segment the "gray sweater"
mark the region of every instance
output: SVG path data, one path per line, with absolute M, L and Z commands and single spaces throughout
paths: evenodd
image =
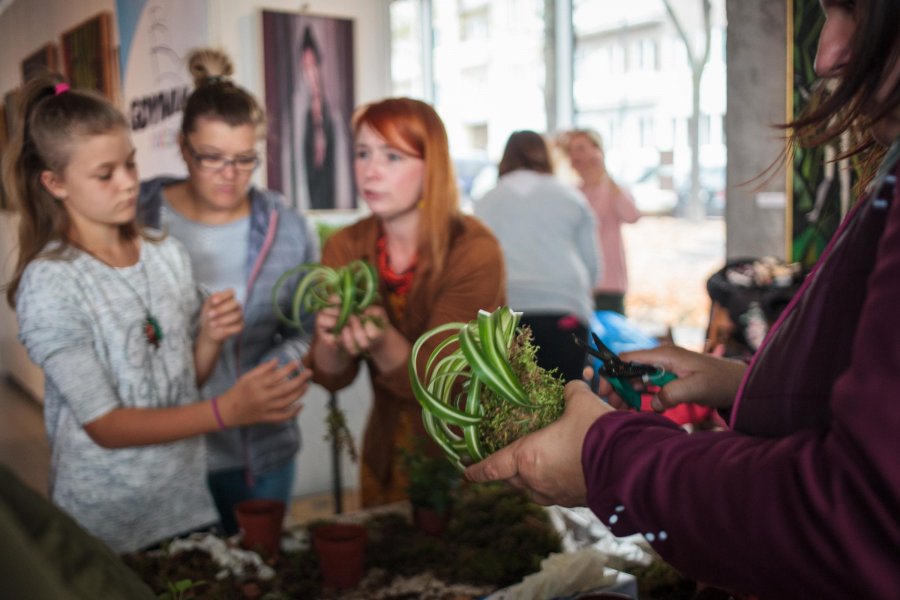
M 202 436 L 162 444 L 116 449 L 101 448 L 88 436 L 83 426 L 118 408 L 166 408 L 198 401 L 193 355 L 193 334 L 197 329 L 200 301 L 186 252 L 178 242 L 168 237 L 158 244 L 143 240 L 139 264 L 125 268 L 112 268 L 80 250 L 70 249 L 65 260 L 34 260 L 26 269 L 16 297 L 19 337 L 33 361 L 45 371 L 44 413 L 51 450 L 50 496 L 53 502 L 118 552 L 128 552 L 217 521 L 205 484 L 206 461 Z M 143 327 L 149 312 L 156 318 L 163 332 L 161 344 L 155 349 L 148 341 Z
M 526 170 L 516 170 L 501 177 L 497 186 L 475 204 L 475 214 L 492 230 L 502 246 L 507 274 L 507 295 L 511 308 L 531 315 L 550 314 L 574 314 L 585 324 L 589 324 L 592 313 L 592 283 L 598 279 L 600 266 L 594 217 L 584 197 L 579 191 L 560 182 L 554 176 Z

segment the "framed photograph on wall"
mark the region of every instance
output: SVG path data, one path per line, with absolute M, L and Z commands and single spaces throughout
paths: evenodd
M 8 132 L 7 127 L 5 106 L 0 105 L 0 160 L 1 162 L 6 147 L 8 143 Z M 2 183 L 2 173 L 0 173 L 0 210 L 7 210 L 7 203 L 4 190 Z
M 22 81 L 27 82 L 36 74 L 40 74 L 48 71 L 57 72 L 60 70 L 59 59 L 59 54 L 57 45 L 53 43 L 48 43 L 22 60 L 21 64 L 22 74 Z
M 115 53 L 112 46 L 111 29 L 112 18 L 109 11 L 104 11 L 63 33 L 61 39 L 64 74 L 74 87 L 88 88 L 99 91 L 112 100 L 115 100 L 116 88 L 115 61 Z
M 13 132 L 16 110 L 17 94 L 18 90 L 14 89 L 5 94 L 0 105 L 0 159 L 2 159 L 3 154 L 10 141 Z M 6 197 L 3 189 L 2 180 L 0 180 L 0 210 L 9 210 L 9 203 Z M 0 173 L 0 178 L 2 178 L 2 173 Z
M 850 147 L 849 134 L 845 134 L 840 140 L 812 148 L 795 147 L 787 165 L 786 216 L 786 252 L 789 262 L 799 262 L 810 268 L 822 253 L 850 207 L 857 175 L 849 159 L 834 160 Z M 819 34 L 824 22 L 824 15 L 818 0 L 787 0 L 788 44 L 788 96 L 786 120 L 790 121 L 800 117 L 821 80 L 815 75 L 814 66 Z
M 352 170 L 352 136 L 350 124 L 354 101 L 353 20 L 294 13 L 262 11 L 266 108 L 269 121 L 269 135 L 267 141 L 267 187 L 283 193 L 292 205 L 301 210 L 354 209 L 356 204 Z

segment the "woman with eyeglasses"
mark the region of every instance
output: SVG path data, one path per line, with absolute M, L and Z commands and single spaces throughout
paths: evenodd
M 225 346 L 215 370 L 202 391 L 204 397 L 214 397 L 231 387 L 241 374 L 274 357 L 283 363 L 303 356 L 309 343 L 301 333 L 278 322 L 272 309 L 272 288 L 279 275 L 300 263 L 318 261 L 318 241 L 305 219 L 285 205 L 279 194 L 251 186 L 251 178 L 260 161 L 258 144 L 265 131 L 265 113 L 253 95 L 229 80 L 233 70 L 229 57 L 218 50 L 202 49 L 192 53 L 187 61 L 196 87 L 184 106 L 180 140 L 182 155 L 189 173 L 186 179 L 159 177 L 141 184 L 139 217 L 146 225 L 164 228 L 187 247 L 197 281 L 209 290 L 232 289 L 244 308 L 245 329 Z M 238 530 L 232 507 L 241 500 L 259 498 L 290 500 L 300 436 L 296 419 L 285 423 L 223 429 L 207 436 L 208 456 L 208 485 L 216 504 L 225 533 L 232 534 Z

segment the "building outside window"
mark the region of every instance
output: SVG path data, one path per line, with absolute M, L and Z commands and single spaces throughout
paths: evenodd
M 603 136 L 609 171 L 625 186 L 651 183 L 678 195 L 680 207 L 689 189 L 691 154 L 687 126 L 691 113 L 691 71 L 685 47 L 661 0 L 631 0 L 622 3 L 605 0 L 392 0 L 391 9 L 393 92 L 431 100 L 446 124 L 464 203 L 477 198 L 496 184 L 495 166 L 510 133 L 523 128 L 545 133 L 549 125 L 592 127 Z M 699 156 L 702 185 L 715 187 L 700 193 L 723 198 L 726 153 L 723 126 L 725 115 L 725 0 L 712 0 L 711 52 L 702 77 Z M 700 48 L 701 0 L 672 0 L 695 46 Z M 568 89 L 557 89 L 562 80 Z

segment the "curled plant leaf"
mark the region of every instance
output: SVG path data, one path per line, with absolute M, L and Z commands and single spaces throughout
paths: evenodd
M 448 323 L 423 334 L 413 345 L 409 365 L 410 378 L 413 392 L 423 408 L 423 420 L 427 432 L 443 450 L 452 463 L 462 470 L 467 462 L 478 461 L 512 441 L 557 419 L 563 410 L 563 383 L 555 374 L 541 369 L 535 362 L 536 347 L 531 343 L 530 330 L 517 328 L 521 314 L 502 306 L 492 313 L 480 310 L 475 321 L 467 323 Z M 440 340 L 425 361 L 420 373 L 418 359 L 424 345 L 435 338 Z
M 283 322 L 303 330 L 302 316 L 330 307 L 339 307 L 339 316 L 333 332 L 338 333 L 346 324 L 351 315 L 360 314 L 378 299 L 378 277 L 375 268 L 364 260 L 355 260 L 336 269 L 321 264 L 303 263 L 289 270 L 280 276 L 273 288 L 273 305 L 276 316 Z M 292 293 L 289 314 L 285 314 L 278 301 L 281 290 L 298 272 L 303 274 Z

